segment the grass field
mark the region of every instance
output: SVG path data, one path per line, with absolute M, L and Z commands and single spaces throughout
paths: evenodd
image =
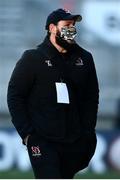
M 120 179 L 120 172 L 110 171 L 111 172 L 106 172 L 106 173 L 101 175 L 97 174 L 93 174 L 92 172 L 89 172 L 82 174 L 77 173 L 74 178 L 77 179 Z M 33 173 L 32 171 L 26 172 L 21 172 L 15 169 L 8 171 L 0 172 L 0 179 L 32 179 L 34 178 Z

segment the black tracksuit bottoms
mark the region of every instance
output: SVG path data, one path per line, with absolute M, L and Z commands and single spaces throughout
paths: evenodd
M 28 140 L 28 145 L 27 145 L 30 161 L 33 169 L 34 175 L 36 179 L 72 179 L 76 173 L 80 170 L 85 168 L 88 164 L 94 153 L 96 145 L 96 138 L 95 134 L 94 137 L 88 136 L 89 137 L 79 138 L 79 139 L 72 143 L 64 143 L 52 142 L 47 140 L 43 138 L 39 138 L 35 135 L 31 135 Z

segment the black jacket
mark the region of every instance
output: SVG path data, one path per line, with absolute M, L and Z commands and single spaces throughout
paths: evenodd
M 84 133 L 94 132 L 96 123 L 98 104 L 98 83 L 94 64 L 93 59 L 91 54 L 76 44 L 64 55 L 60 54 L 57 50 L 51 43 L 47 37 L 46 37 L 43 43 L 36 49 L 29 50 L 25 51 L 22 57 L 17 63 L 10 80 L 8 88 L 8 106 L 12 117 L 12 121 L 15 127 L 22 138 L 24 138 L 29 134 L 35 133 L 39 136 L 43 136 L 49 139 L 56 141 L 73 141 L 78 138 Z M 65 82 L 67 86 L 69 92 L 70 104 L 57 103 L 57 98 L 56 93 L 55 82 L 61 82 L 61 81 Z

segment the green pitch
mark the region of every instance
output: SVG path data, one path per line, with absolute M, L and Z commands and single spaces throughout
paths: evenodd
M 108 172 L 107 172 L 104 174 L 98 175 L 100 174 L 95 174 L 91 172 L 88 172 L 83 174 L 77 173 L 74 178 L 77 179 L 120 179 L 120 172 L 110 171 Z M 15 169 L 8 171 L 0 172 L 0 179 L 32 179 L 34 178 L 33 173 L 32 171 L 24 172 L 19 171 Z

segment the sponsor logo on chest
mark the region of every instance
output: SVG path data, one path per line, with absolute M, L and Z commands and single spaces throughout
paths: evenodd
M 45 60 L 45 63 L 48 65 L 46 66 L 52 67 L 52 65 L 51 60 Z

